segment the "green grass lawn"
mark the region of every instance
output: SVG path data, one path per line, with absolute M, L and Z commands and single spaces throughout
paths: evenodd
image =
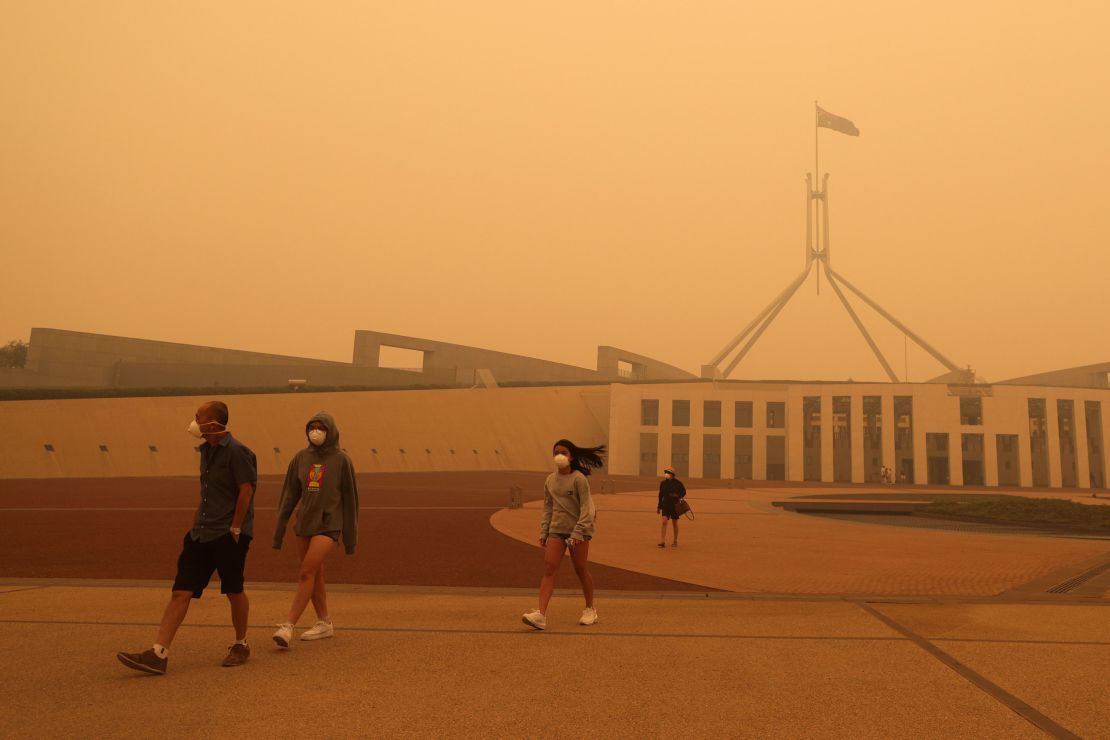
M 1001 522 L 1023 525 L 1040 526 L 1110 534 L 1110 506 L 1098 505 L 1087 505 L 1064 500 L 1001 495 L 925 495 L 933 502 L 919 507 L 914 511 L 916 515 L 965 520 Z

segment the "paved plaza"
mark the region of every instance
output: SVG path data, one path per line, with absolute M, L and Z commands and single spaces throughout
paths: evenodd
M 690 488 L 697 519 L 683 522 L 680 548 L 658 549 L 653 494 L 625 483 L 598 497 L 598 534 L 591 555 L 597 563 L 599 624 L 578 626 L 582 604 L 567 563 L 543 633 L 521 624 L 520 614 L 535 605 L 535 585 L 483 583 L 487 557 L 524 558 L 526 573 L 539 582 L 538 502 L 514 510 L 489 505 L 476 483 L 464 511 L 485 521 L 483 531 L 467 529 L 480 556 L 449 569 L 430 563 L 428 583 L 336 583 L 328 588 L 337 637 L 278 651 L 269 638 L 291 596 L 291 584 L 260 579 L 250 582 L 252 660 L 240 669 L 218 666 L 232 635 L 226 601 L 213 591 L 194 605 L 173 646 L 167 676 L 148 676 L 123 669 L 113 655 L 149 646 L 168 591 L 168 580 L 85 572 L 65 577 L 63 556 L 45 551 L 28 559 L 51 565 L 49 578 L 17 568 L 18 550 L 0 573 L 0 645 L 7 669 L 0 680 L 0 737 L 198 737 L 235 732 L 245 736 L 537 737 L 586 734 L 601 737 L 1110 737 L 1110 542 L 1102 539 L 911 529 L 785 512 L 771 502 L 806 490 Z M 3 535 L 23 516 L 40 517 L 48 512 L 21 512 L 1 495 Z M 368 496 L 363 515 L 367 529 L 382 525 L 382 500 Z M 409 559 L 419 558 L 420 533 L 411 530 Z M 388 505 L 401 506 L 404 487 L 395 482 Z M 357 562 L 384 545 L 368 537 Z M 410 492 L 412 501 L 439 517 L 430 500 Z M 107 534 L 126 546 L 124 532 Z M 510 582 L 515 571 L 494 571 Z

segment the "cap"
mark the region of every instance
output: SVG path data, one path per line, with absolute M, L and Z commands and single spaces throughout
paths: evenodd
M 676 475 L 676 471 L 673 466 L 668 466 L 663 469 L 664 474 L 665 473 L 671 473 L 672 475 Z

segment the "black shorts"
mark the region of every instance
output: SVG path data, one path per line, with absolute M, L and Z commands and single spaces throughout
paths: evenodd
M 238 594 L 243 592 L 245 562 L 251 540 L 249 536 L 241 535 L 237 544 L 230 533 L 210 542 L 195 541 L 186 533 L 177 565 L 177 573 L 173 586 L 173 591 L 191 591 L 193 598 L 199 599 L 208 584 L 213 573 L 218 571 L 221 583 L 221 594 Z

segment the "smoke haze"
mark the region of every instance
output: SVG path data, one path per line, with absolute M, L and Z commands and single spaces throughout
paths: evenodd
M 1110 232 L 1103 193 L 1109 169 L 1110 6 L 1103 2 L 771 3 L 696 2 L 332 2 L 9 2 L 0 3 L 0 232 L 4 274 L 0 342 L 28 336 L 32 325 L 349 361 L 354 331 L 361 328 L 427 337 L 592 367 L 597 344 L 613 344 L 696 372 L 804 267 L 805 173 L 814 169 L 814 103 L 859 125 L 859 138 L 821 129 L 821 168 L 830 172 L 832 265 L 953 360 L 993 380 L 1110 359 L 1106 281 Z M 820 296 L 811 278 L 732 377 L 877 380 L 885 377 L 822 277 Z M 854 303 L 897 372 L 921 381 L 944 371 L 864 306 Z

